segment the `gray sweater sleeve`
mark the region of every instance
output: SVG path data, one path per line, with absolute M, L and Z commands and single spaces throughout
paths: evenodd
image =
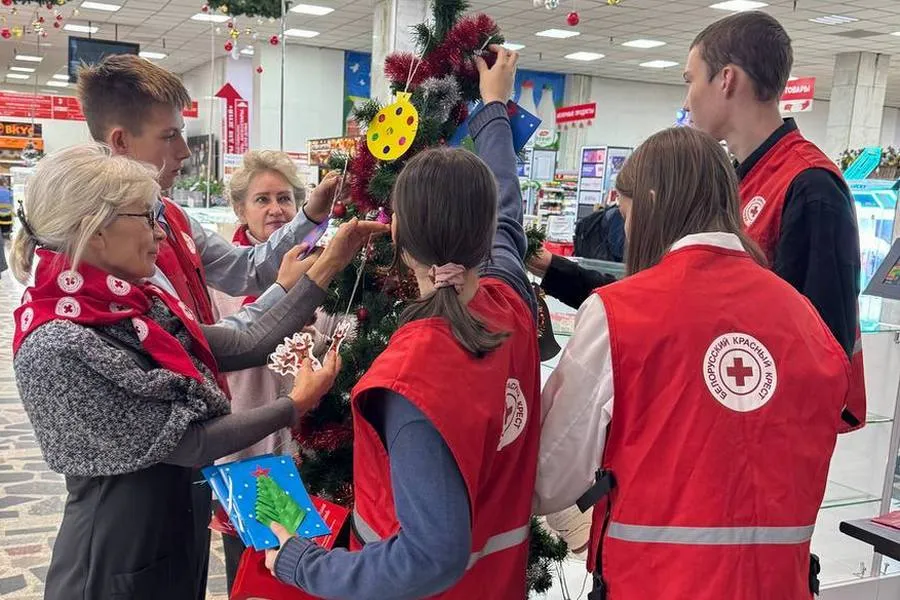
M 263 406 L 197 423 L 191 424 L 175 449 L 163 462 L 186 467 L 201 467 L 209 464 L 217 459 L 231 454 L 249 446 L 277 430 L 291 425 L 294 417 L 293 401 L 287 397 L 281 397 Z
M 523 227 L 523 204 L 517 170 L 511 127 L 505 104 L 494 102 L 485 106 L 472 117 L 470 127 L 478 155 L 490 168 L 497 180 L 499 191 L 498 224 L 494 239 L 490 262 L 482 268 L 482 276 L 496 277 L 506 282 L 520 295 L 530 308 L 533 316 L 537 316 L 537 304 L 524 267 L 524 260 L 528 242 Z
M 301 330 L 313 315 L 317 307 L 324 301 L 326 293 L 305 275 L 284 297 L 245 329 L 240 329 L 221 322 L 214 325 L 203 325 L 202 328 L 221 371 L 233 371 L 258 366 L 265 364 L 269 355 L 283 339 Z

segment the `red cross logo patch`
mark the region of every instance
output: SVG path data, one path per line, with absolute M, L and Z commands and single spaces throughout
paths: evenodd
M 774 395 L 777 385 L 777 369 L 774 357 L 762 342 L 749 334 L 739 333 L 728 333 L 718 337 L 708 346 L 703 365 L 703 377 L 710 394 L 724 406 L 739 412 L 748 412 L 763 407 Z

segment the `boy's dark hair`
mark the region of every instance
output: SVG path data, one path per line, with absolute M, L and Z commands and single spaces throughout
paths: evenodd
M 781 95 L 789 78 L 793 60 L 791 41 L 786 31 L 774 17 L 760 11 L 750 11 L 736 14 L 717 21 L 703 30 L 692 42 L 691 49 L 698 48 L 702 58 L 708 66 L 711 80 L 728 64 L 733 64 L 743 69 L 752 80 L 757 99 L 762 102 L 777 100 Z
M 402 258 L 406 255 L 426 267 L 455 263 L 469 269 L 477 268 L 489 259 L 497 223 L 498 188 L 494 176 L 483 161 L 467 150 L 440 148 L 423 151 L 406 164 L 395 183 L 392 199 L 396 224 L 395 243 L 395 266 L 402 266 Z M 461 301 L 454 287 L 443 287 L 413 302 L 401 315 L 401 324 L 432 317 L 441 317 L 447 322 L 454 337 L 467 351 L 480 356 L 496 348 L 508 337 L 507 333 L 490 331 Z
M 77 95 L 92 136 L 96 141 L 105 142 L 109 131 L 116 126 L 124 127 L 132 134 L 139 135 L 147 115 L 154 105 L 167 105 L 180 111 L 191 104 L 190 96 L 178 76 L 136 55 L 110 55 L 94 65 L 83 65 L 78 72 Z

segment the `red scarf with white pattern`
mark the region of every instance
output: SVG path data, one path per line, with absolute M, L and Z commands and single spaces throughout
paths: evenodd
M 17 352 L 27 335 L 43 324 L 55 320 L 67 320 L 89 327 L 108 325 L 129 319 L 144 350 L 163 368 L 202 382 L 203 377 L 178 339 L 146 315 L 154 298 L 158 298 L 182 322 L 192 338 L 191 352 L 210 369 L 214 376 L 218 375 L 217 365 L 204 335 L 191 311 L 181 301 L 154 285 L 142 283 L 130 283 L 89 264 L 82 263 L 77 270 L 72 270 L 68 256 L 40 248 L 37 252 L 40 259 L 35 274 L 35 284 L 24 292 L 21 306 L 13 312 L 16 325 L 13 343 L 13 353 Z

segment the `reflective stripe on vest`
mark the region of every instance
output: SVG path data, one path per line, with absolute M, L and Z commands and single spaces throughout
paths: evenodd
M 662 543 L 696 545 L 746 545 L 795 544 L 805 543 L 811 539 L 815 525 L 795 527 L 673 527 L 665 526 L 661 527 L 632 525 L 610 522 L 607 532 L 608 537 L 625 541 L 644 543 Z
M 530 523 L 522 526 L 490 537 L 480 551 L 471 553 L 467 566 L 467 570 L 472 568 L 481 558 L 516 546 L 527 541 L 529 537 Z M 360 515 L 354 508 L 353 515 L 353 526 L 360 540 L 366 543 L 376 542 L 382 539 L 366 521 Z

